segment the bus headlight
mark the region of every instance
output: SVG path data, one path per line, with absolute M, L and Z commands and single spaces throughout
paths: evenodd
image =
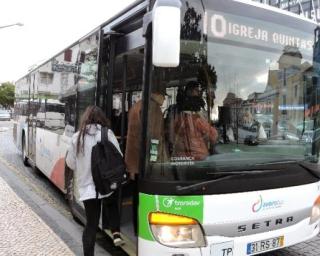
M 314 203 L 311 214 L 310 223 L 311 224 L 312 224 L 320 220 L 320 195 Z
M 198 247 L 202 247 L 206 246 L 203 232 L 201 227 L 197 220 L 188 217 L 165 213 L 158 212 L 154 212 L 149 214 L 149 222 L 154 238 L 160 243 L 166 246 L 170 247 L 189 248 Z

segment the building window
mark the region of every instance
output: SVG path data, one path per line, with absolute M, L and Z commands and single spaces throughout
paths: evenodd
M 295 85 L 295 89 L 294 94 L 296 98 L 298 95 L 298 85 Z
M 40 83 L 43 84 L 47 85 L 52 84 L 53 80 L 53 73 L 41 72 L 40 73 Z
M 66 51 L 65 49 L 64 56 L 64 61 L 71 62 L 72 60 L 72 50 L 71 49 L 67 49 Z
M 63 89 L 69 88 L 68 87 L 68 81 L 69 73 L 61 73 L 61 85 Z
M 298 4 L 292 5 L 291 4 L 289 11 L 293 12 L 294 13 L 299 14 L 300 12 L 300 4 L 296 3 Z
M 269 4 L 273 6 L 275 6 L 279 7 L 280 1 L 278 0 L 270 0 Z
M 284 107 L 286 104 L 286 95 L 284 95 L 282 97 Z

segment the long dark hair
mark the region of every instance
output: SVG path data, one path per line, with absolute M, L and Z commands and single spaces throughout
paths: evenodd
M 79 153 L 81 149 L 82 153 L 84 149 L 84 143 L 85 135 L 89 133 L 88 132 L 87 125 L 92 125 L 90 124 L 98 125 L 98 124 L 102 126 L 103 127 L 107 127 L 111 126 L 109 121 L 102 110 L 99 107 L 91 105 L 93 106 L 88 106 L 82 116 L 81 119 L 79 130 L 79 135 L 77 141 L 77 156 Z

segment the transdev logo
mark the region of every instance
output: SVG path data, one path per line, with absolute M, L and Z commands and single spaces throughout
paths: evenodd
M 200 204 L 200 202 L 196 200 L 189 199 L 185 200 L 181 200 L 171 197 L 167 197 L 163 199 L 162 203 L 164 207 L 168 208 L 173 207 L 177 207 L 190 206 L 192 207 L 201 205 Z
M 173 198 L 165 198 L 163 201 L 163 203 L 164 207 L 169 208 L 172 206 L 175 199 Z
M 260 195 L 259 194 L 259 198 L 252 206 L 252 211 L 256 213 L 257 212 L 265 210 L 269 210 L 279 208 L 283 206 L 284 202 L 283 200 L 265 201 L 264 201 L 262 196 Z

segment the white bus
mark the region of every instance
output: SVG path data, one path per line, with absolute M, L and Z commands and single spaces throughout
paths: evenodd
M 230 0 L 140 0 L 33 70 L 16 82 L 16 107 L 14 135 L 17 146 L 21 149 L 24 162 L 40 169 L 67 196 L 73 215 L 85 222 L 84 212 L 74 181 L 78 176 L 65 166 L 65 154 L 72 135 L 78 129 L 80 116 L 88 105 L 96 104 L 104 110 L 125 154 L 138 162 L 137 193 L 129 185 L 123 188 L 121 230 L 126 242 L 123 247 L 130 255 L 213 256 L 236 256 L 253 255 L 290 246 L 315 237 L 319 232 L 320 206 L 320 175 L 318 170 L 320 109 L 318 101 L 320 94 L 319 66 L 320 58 L 320 30 L 317 24 L 291 13 L 250 1 Z M 130 125 L 130 110 L 136 104 L 141 104 L 141 120 L 135 120 L 141 126 L 138 155 L 128 150 L 127 136 Z M 164 103 L 155 100 L 154 93 L 160 90 L 166 91 Z M 137 222 L 137 233 L 133 228 Z

